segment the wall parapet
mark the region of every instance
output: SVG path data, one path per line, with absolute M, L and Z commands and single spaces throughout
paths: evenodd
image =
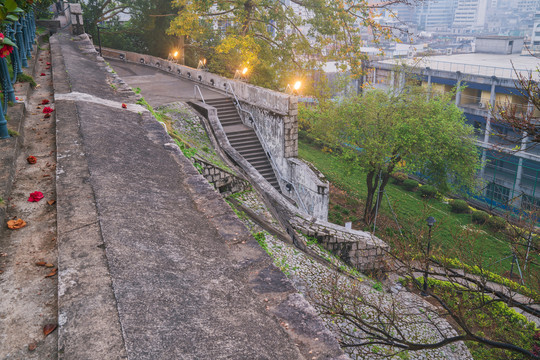
M 203 85 L 213 90 L 225 93 L 227 92 L 227 86 L 231 86 L 239 100 L 276 113 L 289 116 L 291 111 L 297 110 L 297 106 L 298 98 L 293 96 L 239 81 L 223 77 L 206 71 L 193 68 L 153 56 L 126 51 L 102 48 L 102 56 L 119 60 L 146 65 L 160 69 L 164 71 L 192 81 L 196 84 Z

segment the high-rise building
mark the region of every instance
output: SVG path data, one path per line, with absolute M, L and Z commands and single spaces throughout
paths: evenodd
M 433 31 L 436 30 L 447 31 L 451 26 L 453 22 L 455 10 L 456 10 L 457 0 L 433 0 L 435 1 L 430 1 L 420 4 L 416 9 L 416 16 L 418 27 L 421 30 Z
M 458 0 L 453 23 L 453 28 L 460 33 L 469 33 L 484 29 L 486 24 L 488 4 L 491 4 L 491 0 Z

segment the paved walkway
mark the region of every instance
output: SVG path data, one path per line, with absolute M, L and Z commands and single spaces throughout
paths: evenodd
M 57 180 L 59 275 L 59 357 L 67 359 L 263 359 L 327 359 L 341 357 L 341 351 L 308 304 L 295 290 L 216 192 L 204 180 L 150 114 L 136 106 L 134 94 L 115 85 L 115 75 L 106 71 L 105 63 L 99 60 L 89 42 L 62 33 L 51 38 L 56 106 L 58 159 Z M 148 82 L 159 86 L 160 76 L 149 74 Z
M 176 101 L 193 99 L 195 94 L 194 89 L 195 83 L 189 80 L 181 78 L 158 69 L 143 65 L 129 63 L 118 60 L 107 59 L 111 66 L 123 80 L 133 88 L 140 88 L 145 99 L 154 107 L 156 107 Z M 205 100 L 220 98 L 224 98 L 224 95 L 201 86 L 200 89 Z M 196 96 L 200 99 L 198 91 Z

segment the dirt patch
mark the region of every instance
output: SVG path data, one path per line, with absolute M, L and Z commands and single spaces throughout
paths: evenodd
M 50 67 L 50 55 L 48 43 L 41 43 L 34 59 L 36 64 L 33 76 L 38 85 L 27 100 L 23 94 L 15 94 L 27 103 L 24 124 L 24 137 L 21 151 L 16 163 L 16 171 L 11 196 L 7 203 L 8 220 L 19 219 L 26 221 L 26 226 L 13 230 L 7 229 L 5 223 L 0 245 L 0 359 L 57 359 L 57 331 L 54 330 L 57 323 L 57 278 L 56 274 L 57 260 L 56 238 L 55 171 L 56 166 L 55 119 L 54 110 L 47 118 L 45 106 L 54 109 L 52 86 L 52 75 Z M 39 201 L 28 202 L 31 193 L 35 201 L 43 195 Z M 35 164 L 31 164 L 33 160 L 30 156 L 35 157 Z

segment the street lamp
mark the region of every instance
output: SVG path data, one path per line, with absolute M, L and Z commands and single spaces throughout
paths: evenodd
M 298 95 L 298 94 L 300 87 L 301 89 L 302 83 L 301 81 L 296 81 L 291 87 L 291 84 L 287 84 L 287 86 L 285 90 L 285 92 L 293 95 Z
M 428 243 L 427 247 L 426 264 L 424 275 L 424 280 L 423 285 L 422 296 L 427 296 L 427 284 L 428 280 L 429 258 L 430 249 L 431 237 L 431 230 L 436 221 L 437 220 L 433 217 L 431 216 L 426 219 L 427 224 L 429 228 L 428 235 Z

